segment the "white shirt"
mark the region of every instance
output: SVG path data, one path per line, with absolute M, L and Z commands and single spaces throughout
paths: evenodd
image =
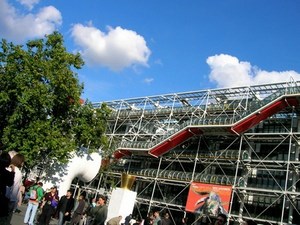
M 9 197 L 10 199 L 10 201 L 17 202 L 19 201 L 19 190 L 22 184 L 22 174 L 19 168 L 17 167 L 15 167 L 15 173 L 14 182 L 12 186 L 7 189 L 7 191 L 10 191 Z

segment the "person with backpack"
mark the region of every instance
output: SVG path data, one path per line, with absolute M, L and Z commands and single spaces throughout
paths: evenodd
M 25 214 L 24 221 L 25 224 L 34 225 L 34 221 L 39 204 L 42 200 L 44 194 L 43 187 L 42 189 L 43 184 L 42 182 L 38 182 L 36 185 L 32 186 L 29 190 L 29 199 L 27 209 Z

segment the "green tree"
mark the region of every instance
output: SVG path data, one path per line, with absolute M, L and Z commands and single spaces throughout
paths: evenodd
M 106 121 L 110 111 L 107 106 L 103 104 L 101 108 L 94 109 L 90 101 L 82 105 L 80 99 L 83 89 L 83 84 L 80 84 L 77 75 L 73 70 L 80 69 L 84 64 L 80 54 L 72 54 L 67 52 L 64 46 L 63 36 L 59 32 L 54 32 L 43 39 L 28 41 L 25 46 L 15 45 L 3 39 L 0 43 L 0 148 L 5 151 L 16 150 L 25 155 L 28 166 L 32 166 L 37 164 L 46 160 L 58 160 L 66 163 L 72 151 L 80 151 L 83 147 L 93 151 L 100 148 L 107 150 L 108 143 L 105 135 Z

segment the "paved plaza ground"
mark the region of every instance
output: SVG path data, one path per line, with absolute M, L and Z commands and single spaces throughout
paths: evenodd
M 18 208 L 22 211 L 18 213 L 14 213 L 12 218 L 11 225 L 23 225 L 24 223 L 24 218 L 27 206 L 27 204 L 22 204 L 20 208 Z M 57 220 L 55 219 L 51 219 L 50 224 L 51 225 L 57 225 Z

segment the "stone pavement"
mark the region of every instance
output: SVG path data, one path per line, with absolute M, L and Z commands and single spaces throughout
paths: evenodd
M 22 211 L 18 213 L 14 213 L 12 218 L 11 225 L 23 225 L 24 223 L 24 218 L 27 206 L 27 204 L 22 204 L 20 208 L 18 208 Z M 55 219 L 51 219 L 50 224 L 51 225 L 57 225 L 57 220 Z

